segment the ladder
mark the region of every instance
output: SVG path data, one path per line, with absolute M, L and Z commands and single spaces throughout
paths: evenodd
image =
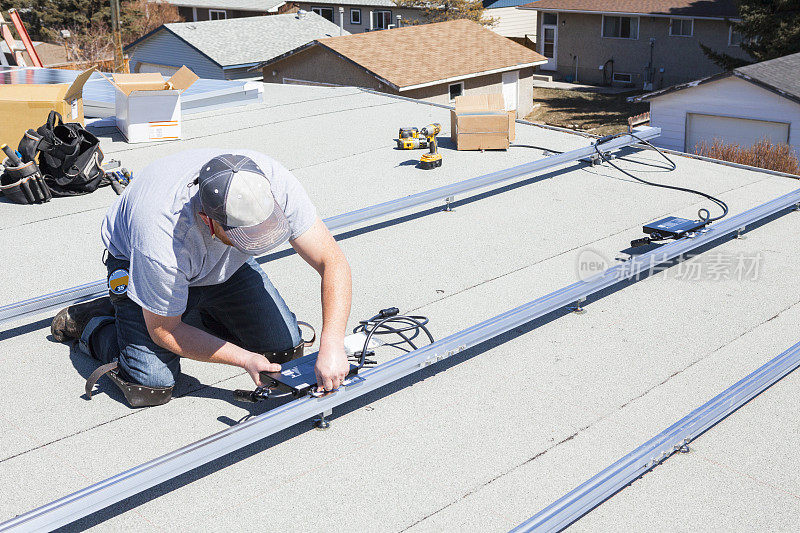
M 8 11 L 14 26 L 32 62 L 34 67 L 42 67 L 43 65 L 25 27 L 17 10 L 12 8 Z
M 16 47 L 16 42 L 8 26 L 8 23 L 0 12 L 0 25 L 3 39 L 7 46 L 13 58 L 18 66 L 27 66 L 22 54 Z M 4 65 L 8 66 L 9 64 L 5 57 L 5 54 L 0 54 L 0 61 Z

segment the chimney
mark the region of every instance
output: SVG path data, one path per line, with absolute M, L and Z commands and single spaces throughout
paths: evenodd
M 343 23 L 344 25 L 344 7 L 339 6 L 341 7 L 338 8 L 339 14 L 339 27 L 340 31 L 339 35 L 342 36 L 344 32 Z
M 396 17 L 397 22 L 396 23 L 396 27 L 398 28 L 402 27 L 402 17 L 399 13 Z

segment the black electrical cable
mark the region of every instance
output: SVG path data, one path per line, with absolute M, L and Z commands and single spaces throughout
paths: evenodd
M 677 167 L 674 161 L 672 160 L 657 147 L 645 140 L 632 133 L 619 133 L 599 138 L 593 145 L 595 150 L 600 158 L 617 170 L 635 180 L 648 185 L 700 195 L 710 200 L 719 206 L 723 211 L 721 215 L 711 218 L 710 213 L 707 209 L 703 208 L 698 210 L 698 216 L 702 222 L 707 224 L 723 218 L 728 214 L 729 208 L 725 202 L 709 194 L 693 189 L 653 182 L 640 178 L 614 164 L 599 148 L 600 145 L 620 136 L 629 135 L 644 144 L 658 152 L 671 166 L 670 170 L 675 170 Z
M 369 319 L 360 321 L 358 326 L 354 328 L 353 333 L 362 333 L 366 335 L 364 345 L 358 358 L 358 368 L 362 368 L 367 361 L 366 356 L 369 351 L 369 344 L 373 336 L 395 335 L 401 338 L 394 342 L 385 342 L 384 346 L 391 346 L 406 352 L 418 349 L 414 341 L 423 331 L 431 344 L 435 340 L 426 326 L 429 318 L 422 316 L 411 316 L 399 315 L 398 308 L 389 308 L 382 311 Z M 406 343 L 411 349 L 405 347 Z M 399 326 L 392 325 L 399 324 Z
M 558 154 L 565 153 L 562 151 L 556 150 L 534 145 L 524 144 L 518 144 L 514 143 L 509 145 L 511 147 L 529 148 L 538 149 L 547 152 Z

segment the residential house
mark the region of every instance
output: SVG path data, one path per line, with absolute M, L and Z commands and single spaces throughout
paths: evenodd
M 466 19 L 316 40 L 264 64 L 264 81 L 278 83 L 317 83 L 365 87 L 385 92 L 447 105 L 463 94 L 503 93 L 507 110 L 516 110 L 519 117 L 529 114 L 533 107 L 532 82 L 534 67 L 547 61 L 539 54 Z
M 32 44 L 43 65 L 44 66 L 63 65 L 68 63 L 68 55 L 65 46 L 56 44 L 39 41 L 32 41 Z M 0 41 L 0 64 L 5 65 L 12 65 L 16 64 L 15 57 L 5 41 Z M 14 51 L 20 51 L 24 60 L 26 65 L 32 65 L 33 63 L 22 41 L 20 40 L 14 40 Z
M 593 84 L 618 84 L 652 90 L 718 73 L 721 69 L 704 55 L 700 44 L 735 57 L 748 57 L 740 47 L 741 37 L 731 29 L 730 21 L 738 17 L 736 0 L 660 0 L 537 0 L 521 8 L 538 12 L 538 50 L 549 60 L 540 70 L 553 72 L 558 79 Z
M 164 0 L 165 2 L 177 7 L 180 14 L 185 21 L 200 21 L 259 16 L 283 13 L 292 8 L 292 3 L 281 0 Z
M 352 34 L 385 29 L 390 29 L 411 21 L 424 21 L 421 11 L 417 9 L 400 8 L 391 0 L 348 0 L 344 2 L 335 0 L 315 0 L 305 1 L 296 2 L 300 9 L 317 13 L 335 24 L 340 25 L 347 31 Z
M 527 40 L 531 43 L 535 43 L 537 25 L 536 20 L 536 11 L 517 9 L 521 6 L 528 4 L 531 0 L 483 0 L 484 13 L 486 18 L 494 19 L 495 23 L 490 29 L 503 36 L 514 39 L 523 43 Z
M 693 153 L 697 145 L 703 141 L 711 142 L 715 139 L 748 147 L 765 136 L 773 142 L 790 144 L 800 156 L 800 52 L 791 55 L 750 65 L 702 79 L 674 86 L 638 97 L 634 100 L 650 102 L 651 124 L 662 129 L 661 136 L 652 141 L 659 146 Z
M 129 54 L 131 72 L 160 72 L 168 76 L 185 64 L 202 78 L 219 79 L 235 79 L 261 77 L 260 63 L 277 57 L 317 39 L 339 35 L 341 30 L 336 25 L 313 13 L 290 13 L 278 15 L 221 20 L 165 24 L 130 44 L 124 50 Z

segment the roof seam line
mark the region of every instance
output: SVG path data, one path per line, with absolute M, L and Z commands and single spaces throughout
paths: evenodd
M 681 374 L 692 367 L 719 352 L 738 340 L 754 331 L 763 325 L 800 304 L 800 299 L 779 311 L 775 315 L 752 326 L 732 339 L 724 342 L 720 345 L 681 369 L 676 371 L 659 383 L 649 388 L 640 394 L 621 405 L 617 410 L 618 411 L 624 408 L 649 394 L 653 391 L 672 380 L 675 377 Z
M 602 236 L 592 241 L 587 242 L 570 249 L 523 266 L 480 282 L 438 299 L 436 299 L 409 310 L 408 312 L 415 312 L 425 308 L 426 306 L 443 301 L 452 297 L 481 286 L 538 265 L 545 262 L 575 251 L 580 248 L 584 247 L 602 240 L 617 236 L 623 233 L 641 226 L 637 224 L 623 229 L 617 232 Z M 764 178 L 764 180 L 760 180 L 729 189 L 715 194 L 722 195 L 750 186 L 755 185 L 770 178 Z M 671 214 L 675 210 L 670 210 L 662 213 L 653 217 L 655 220 Z M 688 208 L 703 202 L 701 200 L 680 208 Z M 455 202 L 451 205 L 457 206 L 467 201 L 468 199 Z
M 402 533 L 423 522 L 429 518 L 452 506 L 452 505 L 469 497 L 481 490 L 495 481 L 511 473 L 544 455 L 553 449 L 573 439 L 585 430 L 593 426 L 595 422 L 602 419 L 600 419 L 576 431 L 558 442 L 528 458 L 524 461 L 497 475 L 485 482 L 463 494 L 457 499 L 423 517 L 400 531 Z
M 353 108 L 342 109 L 323 113 L 294 117 L 273 122 L 261 123 L 251 126 L 240 127 L 232 130 L 217 132 L 206 135 L 201 135 L 194 137 L 187 137 L 182 140 L 187 141 L 205 139 L 250 130 L 297 120 L 302 120 L 327 115 L 342 113 L 376 107 L 395 105 L 394 102 L 365 106 L 361 106 Z M 142 149 L 139 146 L 135 145 L 109 153 L 115 154 Z M 151 146 L 156 146 L 170 144 L 171 141 L 164 141 L 156 143 L 151 143 Z
M 42 449 L 50 445 L 84 433 L 108 424 L 136 414 L 145 411 L 150 407 L 145 407 L 118 417 L 104 421 L 91 427 L 85 428 L 81 430 L 48 442 L 41 444 L 29 449 L 7 457 L 0 459 L 0 463 L 2 463 L 15 458 L 37 450 Z
M 83 210 L 66 213 L 59 215 L 42 219 L 33 220 L 19 224 L 15 226 L 10 226 L 0 227 L 0 231 L 13 230 L 24 226 L 36 224 L 42 222 L 50 221 L 65 218 L 69 216 L 87 213 L 100 210 L 107 210 L 109 206 L 102 206 L 102 207 Z
M 450 507 L 457 502 L 469 497 L 478 492 L 495 481 L 513 472 L 539 458 L 560 445 L 573 439 L 586 430 L 590 429 L 626 407 L 632 403 L 646 396 L 656 389 L 670 381 L 674 377 L 682 373 L 732 343 L 783 313 L 800 304 L 800 299 L 780 311 L 776 315 L 757 324 L 730 341 L 715 349 L 681 369 L 675 372 L 658 384 L 622 404 L 617 408 L 606 413 L 562 440 L 536 454 L 532 457 L 502 473 L 497 475 L 488 481 L 462 495 L 459 499 L 453 501 L 420 519 L 402 530 L 404 532 L 429 518 Z
M 41 444 L 29 449 L 4 458 L 0 458 L 0 463 L 10 460 L 28 453 L 33 452 L 59 442 L 85 433 L 136 414 L 145 411 L 151 407 L 145 407 L 115 418 L 109 419 L 90 427 L 85 428 L 79 431 L 65 435 L 57 439 Z M 241 376 L 246 374 L 246 372 L 242 372 L 235 375 L 207 384 L 203 384 L 199 387 L 188 390 L 174 398 L 184 398 L 195 392 L 203 390 Z

